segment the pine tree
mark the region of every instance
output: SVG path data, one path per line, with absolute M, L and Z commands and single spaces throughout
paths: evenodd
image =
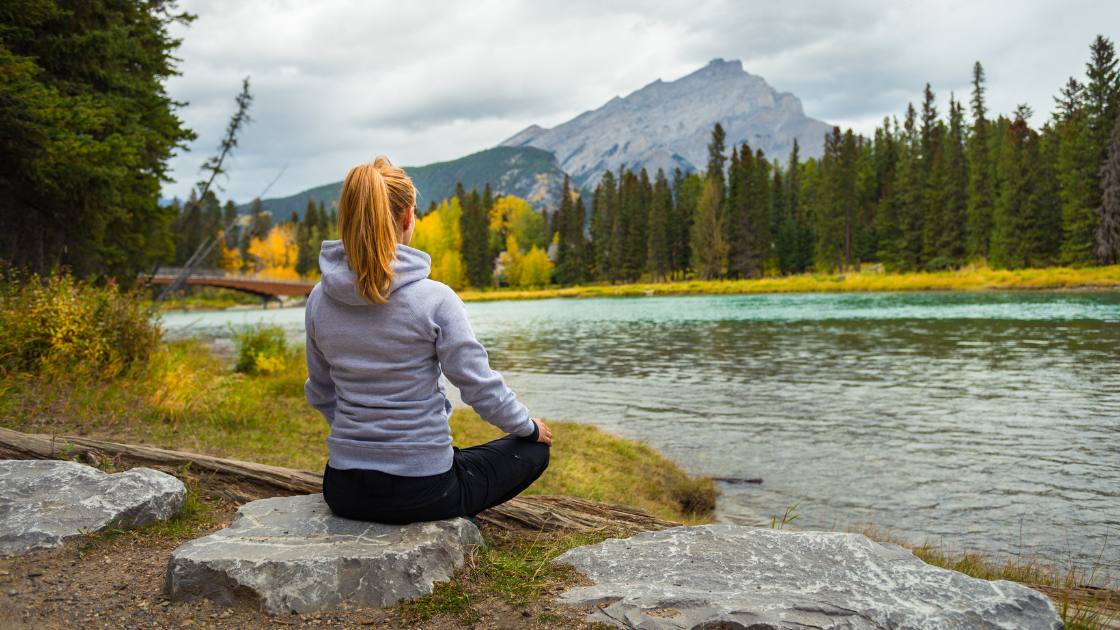
M 721 124 L 717 122 L 713 128 L 711 140 L 708 146 L 709 157 L 706 175 L 708 177 L 717 177 L 722 187 L 724 181 L 724 166 L 726 162 L 725 149 L 725 144 L 726 136 L 725 131 Z
M 926 83 L 923 94 L 923 100 L 921 110 L 921 118 L 920 137 L 921 141 L 920 152 L 924 176 L 928 178 L 932 170 L 934 157 L 939 148 L 939 143 L 941 136 L 939 126 L 938 113 L 935 103 L 935 96 L 929 83 Z
M 494 258 L 491 253 L 489 222 L 489 210 L 493 205 L 493 198 L 488 183 L 481 198 L 474 189 L 470 195 L 466 195 L 460 184 L 456 188 L 456 194 L 461 210 L 459 217 L 461 244 L 460 248 L 462 262 L 465 268 L 466 278 L 470 285 L 476 288 L 484 288 L 492 285 Z
M 629 229 L 630 216 L 627 210 L 629 202 L 626 198 L 633 193 L 633 186 L 628 184 L 628 180 L 634 178 L 633 174 L 620 168 L 617 178 L 615 190 L 611 192 L 609 199 L 611 222 L 610 226 L 609 255 L 609 279 L 616 282 L 626 278 L 626 242 Z
M 850 211 L 848 205 L 851 200 L 846 191 L 844 156 L 844 137 L 839 127 L 834 127 L 832 132 L 826 136 L 824 150 L 820 163 L 821 189 L 815 203 L 816 245 L 815 256 L 816 266 L 823 270 L 842 269 L 846 267 L 847 259 L 847 240 L 850 236 L 847 219 Z
M 990 256 L 992 265 L 998 268 L 1022 268 L 1026 262 L 1023 233 L 1025 225 L 1024 217 L 1031 186 L 1030 175 L 1032 159 L 1036 150 L 1037 134 L 1029 128 L 1024 112 L 1019 112 L 1002 133 L 1002 146 L 997 174 L 1001 182 L 1000 194 L 994 209 Z
M 590 261 L 592 278 L 601 281 L 611 278 L 610 267 L 610 244 L 612 220 L 612 200 L 615 194 L 616 187 L 613 173 L 608 170 L 599 181 L 592 196 L 592 210 L 590 230 L 591 248 Z
M 727 247 L 723 240 L 723 232 L 720 219 L 720 211 L 724 194 L 720 176 L 709 176 L 704 179 L 703 189 L 698 202 L 696 213 L 692 228 L 692 244 L 693 268 L 702 279 L 714 279 L 722 276 L 726 263 Z
M 320 238 L 325 239 L 329 238 L 327 234 L 332 234 L 337 227 L 337 216 L 333 208 L 331 213 L 327 213 L 324 201 L 320 201 L 318 207 L 317 214 L 319 223 L 318 224 Z
M 984 97 L 984 72 L 979 60 L 974 64 L 973 73 L 971 107 L 973 118 L 972 130 L 967 142 L 968 160 L 968 183 L 966 241 L 967 255 L 971 257 L 984 257 L 988 255 L 992 224 L 992 213 L 995 197 L 994 160 L 989 150 L 992 140 L 990 122 L 986 117 L 987 112 Z
M 203 237 L 202 213 L 201 206 L 196 190 L 192 188 L 189 197 L 182 207 L 174 225 L 174 232 L 176 236 L 176 247 L 174 261 L 177 265 L 185 264 L 192 254 L 198 249 Z
M 663 280 L 672 272 L 670 223 L 672 212 L 672 192 L 663 169 L 658 169 L 653 186 L 652 197 L 649 214 L 647 258 L 647 269 L 652 279 L 656 281 Z
M 1068 111 L 1061 110 L 1062 119 L 1056 122 L 1054 133 L 1058 139 L 1057 173 L 1061 184 L 1060 193 L 1062 204 L 1062 228 L 1061 263 L 1069 265 L 1083 265 L 1094 263 L 1093 243 L 1098 226 L 1099 216 L 1097 203 L 1099 196 L 1093 171 L 1097 168 L 1088 121 L 1088 112 L 1083 103 L 1081 95 L 1070 90 L 1066 94 Z
M 487 182 L 484 187 L 481 202 L 481 206 L 487 215 L 494 205 L 494 196 L 489 182 Z
M 961 264 L 965 256 L 967 220 L 968 190 L 969 175 L 964 143 L 964 116 L 963 105 L 950 97 L 950 118 L 944 153 L 945 157 L 946 175 L 945 185 L 947 189 L 943 195 L 946 205 L 943 217 L 945 221 L 945 231 L 939 240 L 938 253 L 952 261 L 954 266 Z
M 748 231 L 753 229 L 748 216 L 748 189 L 752 182 L 754 166 L 753 152 L 745 143 L 742 147 L 742 159 L 738 147 L 732 147 L 727 176 L 727 199 L 722 224 L 724 231 L 723 239 L 728 248 L 728 276 L 735 278 L 750 276 L 751 270 L 751 235 Z
M 587 240 L 587 211 L 583 198 L 583 194 L 576 192 L 573 211 L 573 218 L 569 225 L 572 232 L 570 238 L 573 245 L 576 261 L 575 265 L 577 282 L 584 282 L 591 279 L 590 272 L 591 265 L 589 244 Z
M 1087 80 L 1084 90 L 1084 103 L 1088 113 L 1087 123 L 1092 144 L 1100 164 L 1106 157 L 1113 125 L 1120 110 L 1120 74 L 1114 44 L 1107 38 L 1098 34 L 1091 46 L 1091 58 L 1087 65 Z
M 317 240 L 318 210 L 314 200 L 309 199 L 304 215 L 296 231 L 297 250 L 296 271 L 300 276 L 306 276 L 312 271 L 317 269 L 317 263 L 319 251 L 319 244 Z
M 683 277 L 690 268 L 693 258 L 691 241 L 692 229 L 703 187 L 703 180 L 698 173 L 682 174 L 678 168 L 674 175 L 674 219 L 671 224 L 674 229 L 673 268 L 678 276 Z
M 1061 240 L 1061 202 L 1056 168 L 1058 160 L 1059 140 L 1051 128 L 1044 128 L 1041 133 L 1033 137 L 1034 145 L 1029 154 L 1029 191 L 1024 209 L 1021 231 L 1023 258 L 1024 265 L 1028 267 L 1054 266 L 1060 254 Z
M 799 145 L 795 138 L 786 166 L 786 176 L 782 193 L 785 218 L 778 230 L 776 241 L 776 256 L 779 269 L 783 274 L 799 273 L 805 271 L 811 263 L 806 261 L 804 252 L 807 229 L 804 224 L 801 207 L 802 167 L 799 156 Z
M 626 281 L 636 281 L 646 268 L 647 254 L 647 233 L 649 202 L 652 197 L 652 186 L 647 172 L 643 167 L 636 178 L 632 173 L 627 173 L 628 177 L 623 180 L 627 187 L 623 203 L 623 212 L 627 218 L 627 229 L 625 238 L 624 269 Z
M 744 274 L 749 277 L 761 276 L 767 264 L 772 263 L 773 249 L 773 241 L 772 194 L 770 188 L 770 165 L 762 149 L 756 149 L 749 172 L 744 173 L 744 178 L 748 183 L 745 195 L 746 206 L 748 247 L 748 264 Z
M 877 163 L 874 153 L 874 144 L 859 135 L 856 142 L 855 183 L 856 216 L 854 225 L 853 248 L 854 264 L 875 260 L 877 248 L 876 212 L 880 188 Z
M 1101 185 L 1102 201 L 1100 209 L 1100 220 L 1096 238 L 1096 256 L 1102 264 L 1120 264 L 1120 112 L 1113 125 L 1107 159 L 1101 168 Z
M 909 104 L 897 144 L 898 154 L 893 193 L 890 197 L 890 203 L 880 207 L 879 224 L 880 239 L 879 258 L 891 271 L 910 271 L 918 269 L 921 259 L 923 228 L 923 178 L 920 152 L 921 148 L 916 126 L 916 110 Z
M 564 285 L 576 284 L 584 280 L 583 252 L 584 248 L 584 209 L 582 203 L 578 203 L 571 188 L 569 177 L 565 176 L 560 207 L 556 213 L 556 222 L 557 246 L 555 271 L 557 282 Z
M 772 255 L 775 268 L 782 274 L 787 273 L 787 267 L 783 265 L 782 256 L 784 255 L 779 241 L 783 230 L 789 218 L 786 207 L 787 193 L 784 176 L 780 165 L 775 162 L 772 169 L 773 175 L 770 184 L 772 216 Z
M 949 127 L 941 126 L 941 137 L 938 149 L 934 157 L 934 164 L 927 190 L 927 213 L 924 228 L 923 246 L 924 268 L 931 270 L 940 270 L 960 266 L 964 255 L 967 203 L 967 173 L 965 163 L 963 140 L 963 108 L 951 95 L 949 103 Z

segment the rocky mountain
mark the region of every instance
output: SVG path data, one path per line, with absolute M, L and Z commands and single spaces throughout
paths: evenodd
M 569 121 L 548 129 L 533 125 L 504 141 L 500 147 L 537 147 L 553 153 L 564 171 L 570 174 L 576 185 L 589 188 L 594 186 L 605 170 L 617 170 L 620 165 L 634 170 L 644 167 L 652 174 L 660 167 L 668 173 L 675 168 L 693 170 L 706 168 L 707 147 L 714 124 L 719 121 L 727 131 L 727 148 L 746 142 L 754 149 L 762 149 L 769 158 L 785 161 L 795 138 L 800 143 L 802 157 L 819 157 L 823 150 L 823 139 L 832 126 L 805 115 L 800 100 L 791 93 L 775 91 L 762 77 L 745 72 L 740 61 L 716 59 L 704 67 L 682 78 L 668 82 L 658 80 L 624 97 L 615 97 L 600 108 L 583 113 Z
M 420 191 L 421 209 L 452 194 L 457 181 L 480 190 L 489 182 L 496 193 L 517 195 L 528 199 L 540 208 L 555 208 L 559 201 L 564 174 L 570 174 L 576 188 L 592 189 L 605 170 L 646 168 L 652 176 L 660 167 L 670 174 L 675 167 L 687 171 L 705 168 L 712 126 L 719 121 L 727 131 L 727 148 L 746 142 L 754 149 L 762 149 L 770 159 L 786 160 L 795 138 L 800 144 L 802 158 L 821 156 L 824 136 L 832 126 L 804 115 L 800 100 L 791 93 L 775 91 L 762 77 L 745 72 L 740 61 L 714 60 L 697 71 L 671 82 L 658 80 L 624 97 L 615 97 L 598 109 L 586 112 L 549 130 L 533 124 L 495 147 L 451 161 L 406 168 Z M 335 205 L 342 185 L 337 181 L 286 197 L 263 200 L 264 207 L 278 217 L 288 217 L 293 211 L 302 213 L 310 199 Z
M 404 167 L 417 187 L 419 194 L 419 211 L 425 211 L 432 200 L 438 202 L 452 195 L 457 182 L 462 182 L 468 191 L 475 186 L 480 192 L 488 182 L 497 194 L 511 194 L 523 197 L 539 207 L 555 208 L 560 198 L 564 175 L 551 152 L 532 147 L 513 147 L 499 146 L 454 160 L 415 167 Z M 263 208 L 278 218 L 286 218 L 294 211 L 302 214 L 309 200 L 322 201 L 329 207 L 336 205 L 343 182 L 339 181 L 306 190 L 290 196 L 262 200 Z M 245 212 L 249 205 L 240 207 Z

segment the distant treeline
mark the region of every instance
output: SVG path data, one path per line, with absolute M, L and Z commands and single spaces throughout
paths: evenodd
M 567 196 L 552 220 L 558 238 L 555 279 L 563 285 L 589 281 L 635 281 L 644 275 L 654 279 L 694 275 L 705 278 L 742 277 L 857 268 L 862 263 L 880 263 L 892 271 L 942 270 L 983 258 L 998 268 L 1120 263 L 1120 82 L 1113 42 L 1100 36 L 1093 42 L 1085 80 L 1071 78 L 1058 95 L 1054 113 L 1038 129 L 1030 126 L 1031 110 L 1022 105 L 1010 116 L 991 117 L 986 105 L 983 68 L 974 64 L 969 121 L 963 103 L 950 95 L 947 117 L 940 116 L 928 83 L 919 110 L 909 105 L 902 120 L 887 118 L 870 138 L 836 128 L 826 139 L 822 159 L 800 160 L 796 144 L 783 166 L 746 144 L 726 151 L 723 127 L 714 126 L 706 174 L 606 172 L 591 196 L 591 213 L 586 225 L 579 203 Z

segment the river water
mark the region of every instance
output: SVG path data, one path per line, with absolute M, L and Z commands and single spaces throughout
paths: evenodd
M 537 416 L 593 423 L 618 434 L 647 441 L 692 472 L 734 479 L 763 479 L 761 484 L 721 482 L 720 518 L 745 521 L 782 514 L 793 505 L 799 527 L 858 530 L 873 525 L 915 543 L 930 541 L 952 548 L 1029 555 L 1099 567 L 1105 575 L 1120 576 L 1120 292 L 900 293 L 664 297 L 471 303 L 467 307 L 478 335 L 490 351 L 492 362 Z M 169 336 L 228 337 L 229 325 L 265 321 L 282 325 L 297 339 L 303 332 L 303 310 L 289 309 L 166 314 L 163 321 Z

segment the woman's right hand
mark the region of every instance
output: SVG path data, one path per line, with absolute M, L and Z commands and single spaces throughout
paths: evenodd
M 538 442 L 544 443 L 550 447 L 552 444 L 552 434 L 551 430 L 545 422 L 537 418 L 531 418 L 538 428 Z

